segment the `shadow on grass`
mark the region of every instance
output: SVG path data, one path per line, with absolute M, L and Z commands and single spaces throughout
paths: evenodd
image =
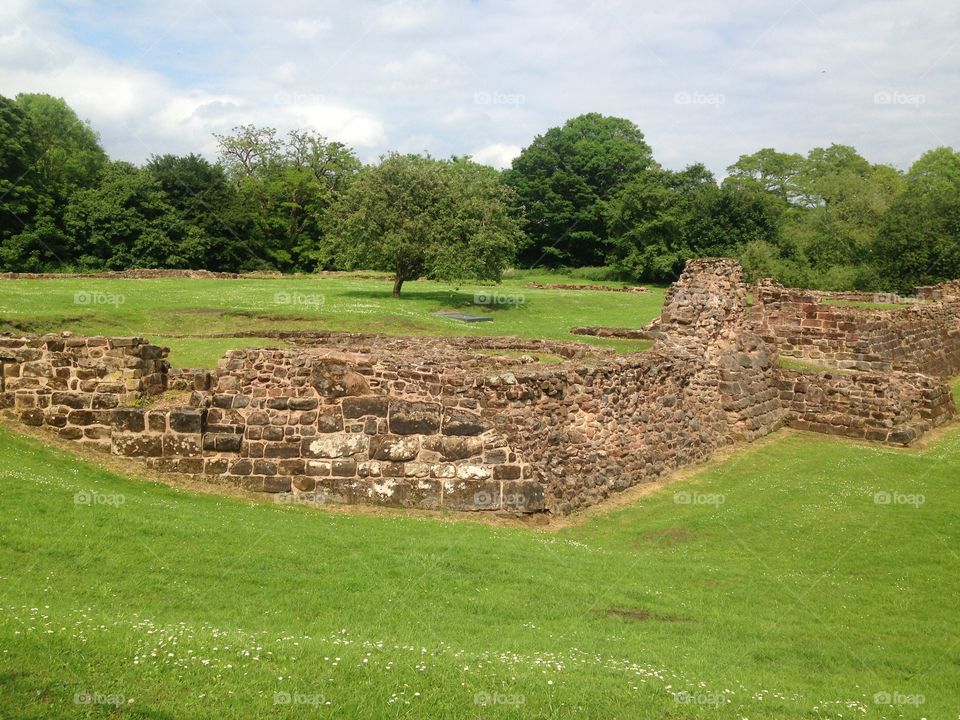
M 397 301 L 422 302 L 428 302 L 434 305 L 435 310 L 454 308 L 469 308 L 476 311 L 497 311 L 521 309 L 525 307 L 524 303 L 506 302 L 497 302 L 498 298 L 513 298 L 517 294 L 499 290 L 492 290 L 481 293 L 467 293 L 459 291 L 442 291 L 430 290 L 420 291 L 412 288 L 402 292 Z M 390 291 L 364 290 L 350 290 L 340 294 L 344 297 L 369 300 L 393 299 Z M 475 302 L 480 294 L 492 299 L 490 302 Z

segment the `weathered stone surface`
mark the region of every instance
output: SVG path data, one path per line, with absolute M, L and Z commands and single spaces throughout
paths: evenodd
M 348 396 L 365 395 L 370 393 L 370 388 L 365 378 L 345 363 L 332 359 L 320 358 L 313 363 L 310 384 L 320 396 L 330 398 Z
M 367 454 L 369 450 L 369 437 L 363 434 L 338 434 L 302 440 L 302 456 L 312 458 L 338 458 L 361 454 Z
M 369 453 L 371 459 L 395 461 L 407 461 L 416 459 L 420 449 L 420 440 L 414 436 L 373 436 L 370 442 Z
M 480 435 L 491 427 L 480 415 L 458 408 L 445 408 L 443 418 L 443 434 L 457 436 L 471 436 Z
M 448 509 L 466 511 L 498 511 L 501 506 L 501 486 L 499 482 L 484 480 L 473 480 L 458 479 L 443 481 L 443 506 Z
M 400 435 L 421 434 L 436 434 L 440 428 L 440 405 L 432 402 L 415 402 L 394 400 L 390 402 L 389 413 L 389 426 L 392 433 Z
M 113 432 L 111 439 L 111 454 L 127 457 L 158 457 L 163 455 L 163 436 L 138 433 L 127 433 Z
M 115 431 L 124 432 L 143 432 L 146 428 L 146 423 L 145 419 L 146 411 L 142 409 L 132 408 L 116 408 L 110 414 L 110 425 Z
M 397 507 L 428 509 L 438 509 L 441 505 L 441 485 L 440 481 L 429 479 L 419 479 L 412 481 L 406 479 L 390 478 L 380 478 L 371 479 L 371 501 L 376 504 Z
M 366 416 L 387 417 L 390 398 L 386 396 L 374 395 L 369 396 L 355 397 L 345 397 L 342 403 L 343 415 L 347 418 L 358 418 Z
M 424 439 L 423 444 L 424 449 L 437 452 L 441 459 L 451 461 L 461 460 L 481 456 L 484 447 L 483 440 L 478 437 L 431 437 Z
M 200 433 L 202 430 L 203 411 L 198 409 L 178 409 L 170 411 L 169 416 L 169 424 L 170 430 L 180 433 Z
M 545 502 L 543 486 L 539 482 L 525 480 L 523 481 L 505 481 L 502 486 L 502 509 L 506 511 L 521 513 L 539 512 L 545 509 Z

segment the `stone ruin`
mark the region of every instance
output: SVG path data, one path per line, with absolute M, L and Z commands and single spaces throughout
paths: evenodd
M 898 312 L 834 306 L 804 291 L 787 290 L 767 280 L 749 289 L 735 260 L 693 260 L 667 293 L 662 316 L 642 332 L 655 343 L 649 351 L 625 354 L 577 343 L 507 338 L 409 338 L 343 333 L 286 334 L 294 348 L 228 351 L 215 370 L 171 370 L 164 349 L 137 338 L 88 338 L 72 336 L 0 337 L 0 408 L 22 423 L 50 429 L 61 437 L 142 462 L 156 470 L 272 494 L 285 500 L 318 503 L 358 503 L 409 508 L 563 514 L 600 502 L 615 493 L 710 457 L 720 446 L 757 439 L 783 426 L 904 445 L 954 416 L 953 399 L 943 377 L 960 372 L 960 296 L 954 283 L 936 288 L 937 300 Z M 789 369 L 778 366 L 780 355 L 817 362 L 823 369 Z M 150 396 L 181 397 L 181 407 L 150 406 Z

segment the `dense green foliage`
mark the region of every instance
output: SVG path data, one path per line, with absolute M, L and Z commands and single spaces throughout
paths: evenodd
M 515 190 L 526 214 L 524 226 L 527 241 L 520 255 L 521 264 L 554 266 L 561 265 L 593 265 L 603 263 L 609 249 L 609 236 L 603 215 L 606 202 L 628 182 L 653 166 L 652 152 L 639 128 L 628 120 L 591 113 L 569 120 L 563 127 L 550 129 L 545 135 L 537 137 L 515 160 L 505 179 Z
M 509 194 L 494 170 L 465 159 L 446 161 L 415 155 L 390 154 L 377 165 L 365 168 L 352 186 L 331 209 L 326 246 L 334 266 L 348 269 L 365 268 L 388 271 L 394 275 L 393 296 L 399 296 L 403 281 L 424 275 L 434 279 L 461 281 L 468 278 L 498 281 L 504 268 L 513 260 L 520 231 L 509 210 Z
M 641 130 L 629 120 L 589 112 L 537 136 L 504 173 L 481 167 L 466 158 L 437 159 L 392 153 L 365 167 L 349 147 L 305 130 L 281 135 L 273 128 L 246 125 L 218 138 L 219 158 L 214 164 L 197 155 L 153 157 L 143 168 L 108 160 L 93 130 L 60 99 L 27 93 L 12 100 L 0 96 L 0 270 L 41 271 L 163 267 L 239 271 L 259 270 L 378 269 L 396 273 L 397 291 L 404 280 L 422 275 L 444 280 L 497 279 L 505 268 L 606 266 L 610 276 L 627 281 L 664 282 L 675 279 L 688 258 L 721 255 L 740 258 L 750 278 L 770 275 L 789 285 L 837 289 L 905 291 L 960 275 L 960 154 L 947 147 L 926 152 L 907 173 L 871 163 L 847 145 L 813 148 L 805 155 L 766 148 L 737 159 L 721 183 L 700 163 L 675 172 L 657 164 Z

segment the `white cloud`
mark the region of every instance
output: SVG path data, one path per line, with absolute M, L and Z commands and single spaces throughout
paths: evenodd
M 496 143 L 479 148 L 470 154 L 475 161 L 482 164 L 486 164 L 501 169 L 509 167 L 513 159 L 519 155 L 522 149 L 521 146 Z
M 274 0 L 266 7 L 251 0 L 177 0 L 153 6 L 75 2 L 56 7 L 11 0 L 0 5 L 0 93 L 47 92 L 65 97 L 99 132 L 112 155 L 139 162 L 151 153 L 213 151 L 211 134 L 245 122 L 269 124 L 284 130 L 301 124 L 355 145 L 367 160 L 389 149 L 430 152 L 439 157 L 473 151 L 478 160 L 502 167 L 537 135 L 577 114 L 593 111 L 630 118 L 644 130 L 658 160 L 671 168 L 702 161 L 719 174 L 740 155 L 768 146 L 796 152 L 835 142 L 855 145 L 869 160 L 907 167 L 922 151 L 940 143 L 960 146 L 960 127 L 953 116 L 960 103 L 960 45 L 955 45 L 960 9 L 954 0 L 915 0 L 908 13 L 895 1 L 813 0 L 783 5 L 744 0 L 734 15 L 721 4 L 681 0 L 659 6 L 623 1 L 532 0 L 522 3 L 497 0 L 460 4 L 410 0 L 325 5 L 321 14 L 309 0 Z M 874 101 L 877 92 L 923 95 L 924 102 L 908 106 Z M 723 97 L 723 103 L 676 102 L 681 94 Z

